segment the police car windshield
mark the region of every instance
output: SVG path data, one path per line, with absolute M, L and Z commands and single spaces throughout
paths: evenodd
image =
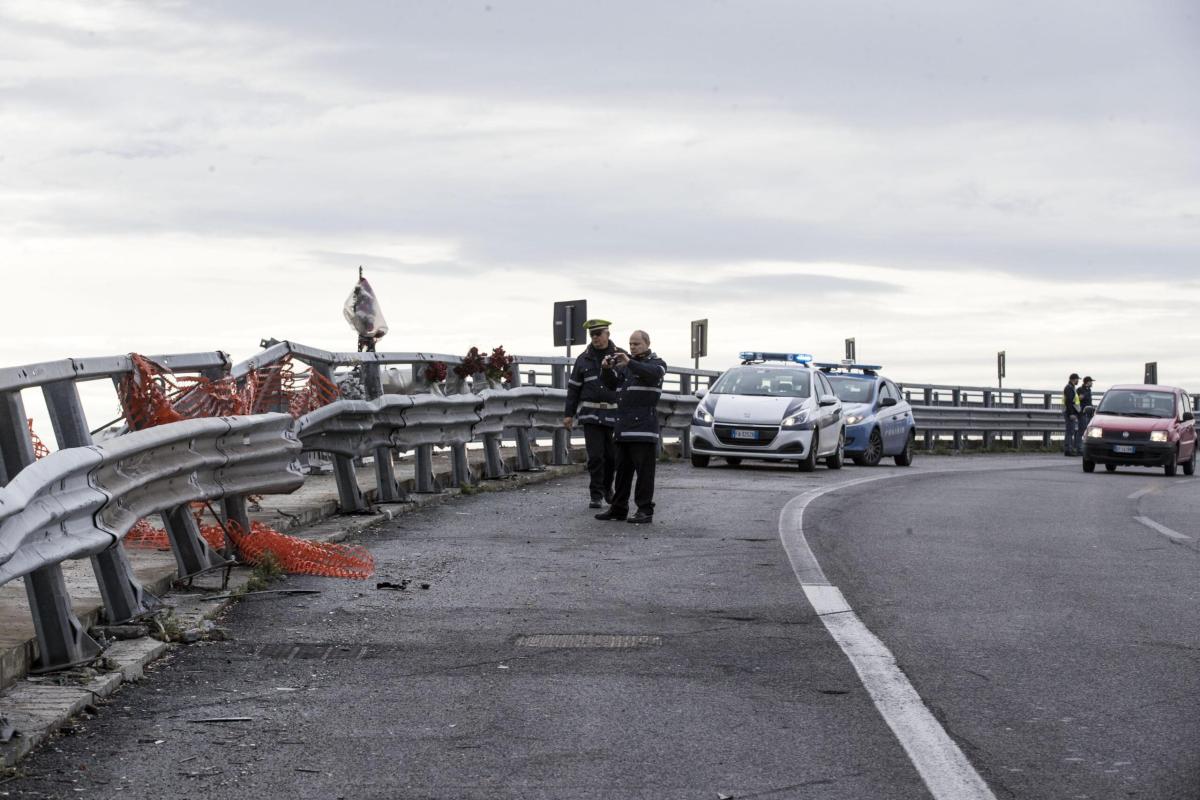
M 838 398 L 845 403 L 868 403 L 872 401 L 875 391 L 876 380 L 845 375 L 829 374 L 827 376 Z
M 1173 394 L 1168 392 L 1133 390 L 1120 390 L 1112 389 L 1105 393 L 1097 410 L 1098 414 L 1141 417 L 1169 418 L 1174 416 L 1175 399 Z
M 711 388 L 710 393 L 754 396 L 809 397 L 811 392 L 811 378 L 807 371 L 799 369 L 742 366 L 728 369 Z

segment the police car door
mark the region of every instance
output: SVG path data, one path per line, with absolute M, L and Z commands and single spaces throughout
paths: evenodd
M 840 403 L 826 406 L 819 404 L 822 398 L 831 395 L 837 396 L 824 374 L 818 371 L 813 371 L 813 392 L 817 405 L 817 429 L 819 433 L 819 440 L 818 453 L 832 452 L 837 446 L 837 421 L 840 416 Z
M 890 381 L 882 380 L 879 395 L 881 403 L 886 397 L 894 400 L 896 404 L 889 406 L 881 406 L 879 413 L 885 453 L 896 453 L 904 448 L 904 442 L 907 435 L 907 424 L 908 406 L 904 401 L 897 388 Z

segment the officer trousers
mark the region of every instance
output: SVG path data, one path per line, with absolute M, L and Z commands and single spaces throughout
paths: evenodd
M 634 499 L 637 509 L 647 515 L 652 515 L 654 511 L 653 501 L 655 470 L 657 458 L 657 442 L 639 442 L 616 441 L 617 465 L 615 487 L 611 510 L 619 514 L 628 512 L 631 488 L 633 487 L 635 473 L 637 478 Z
M 613 436 L 613 428 L 605 425 L 585 423 L 583 426 L 587 456 L 586 466 L 590 476 L 589 491 L 591 500 L 604 500 L 612 493 L 617 459 Z

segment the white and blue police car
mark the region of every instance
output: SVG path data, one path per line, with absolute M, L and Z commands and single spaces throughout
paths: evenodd
M 700 390 L 701 400 L 692 418 L 690 438 L 692 466 L 707 467 L 713 457 L 721 457 L 730 465 L 739 465 L 743 459 L 798 463 L 800 471 L 812 471 L 820 458 L 831 469 L 842 468 L 845 431 L 842 404 L 828 378 L 812 365 L 812 357 L 806 354 L 759 352 L 741 352 L 741 364 L 725 371 L 707 392 Z
M 844 408 L 846 429 L 845 453 L 859 466 L 877 466 L 884 457 L 891 456 L 897 465 L 908 466 L 912 464 L 915 438 L 915 424 L 911 407 L 895 383 L 879 374 L 880 366 L 858 364 L 847 361 L 833 363 L 818 363 L 814 365 L 831 383 Z

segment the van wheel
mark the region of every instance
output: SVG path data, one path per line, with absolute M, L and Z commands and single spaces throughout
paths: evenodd
M 1177 474 L 1178 450 L 1177 450 L 1173 457 L 1164 466 L 1164 472 L 1167 477 L 1173 477 Z
M 1183 473 L 1188 476 L 1193 476 L 1195 473 L 1197 458 L 1197 445 L 1194 443 L 1191 458 L 1183 464 Z
M 883 447 L 882 438 L 878 428 L 872 430 L 865 450 L 860 457 L 855 459 L 855 463 L 862 466 L 875 466 L 879 464 L 883 456 Z
M 694 454 L 691 457 L 691 463 L 693 467 L 702 468 L 708 467 L 710 462 L 710 456 Z
M 1084 459 L 1082 462 L 1082 468 L 1085 473 L 1093 473 L 1095 469 L 1095 462 L 1090 460 Z
M 1105 468 L 1107 472 L 1112 473 L 1117 470 L 1117 464 L 1105 464 Z
M 810 472 L 814 471 L 817 461 L 816 455 L 819 445 L 819 437 L 816 431 L 814 431 L 812 440 L 809 451 L 805 458 L 798 463 L 798 467 L 801 472 Z
M 844 463 L 844 450 L 845 436 L 844 431 L 840 434 L 837 448 L 834 453 L 826 458 L 826 467 L 832 470 L 840 470 Z

